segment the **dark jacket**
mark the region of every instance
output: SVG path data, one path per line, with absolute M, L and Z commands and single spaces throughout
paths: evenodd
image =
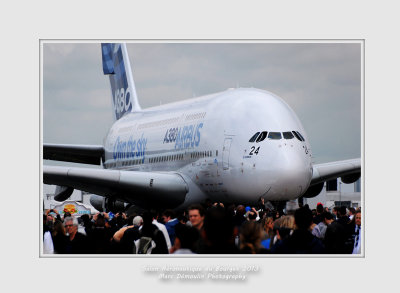
M 170 237 L 171 245 L 174 245 L 174 241 L 176 236 L 175 231 L 175 227 L 179 222 L 176 218 L 166 223 L 165 222 L 165 226 L 167 230 L 169 237 Z
M 317 214 L 313 219 L 313 223 L 318 224 L 323 221 L 323 217 L 322 214 Z
M 87 237 L 79 232 L 76 232 L 76 234 L 73 240 L 71 242 L 68 237 L 68 239 L 66 247 L 66 253 L 75 254 L 85 254 L 89 253 Z
M 320 254 L 325 253 L 325 248 L 321 241 L 316 237 L 308 230 L 294 230 L 293 234 L 281 241 L 275 244 L 271 249 L 271 253 L 280 254 Z
M 111 253 L 111 240 L 113 235 L 113 231 L 109 228 L 101 227 L 97 227 L 93 228 L 88 236 L 88 239 L 90 247 L 91 253 L 98 254 L 106 254 Z
M 119 244 L 119 249 L 120 253 L 124 254 L 128 254 L 137 253 L 133 251 L 135 250 L 134 241 L 139 238 L 139 228 L 140 227 L 136 226 L 131 228 L 126 229 L 123 235 Z
M 64 254 L 66 253 L 67 245 L 69 241 L 68 237 L 66 235 L 59 233 L 57 235 L 53 236 L 53 240 L 54 252 L 57 254 Z
M 121 248 L 127 253 L 133 253 L 134 247 L 134 241 L 139 239 L 144 236 L 147 237 L 151 237 L 154 242 L 155 242 L 156 246 L 152 251 L 151 254 L 167 254 L 169 253 L 165 238 L 163 232 L 157 228 L 154 224 L 150 224 L 152 225 L 145 227 L 144 225 L 140 231 L 138 227 L 129 228 L 125 231 L 123 236 L 121 240 Z
M 336 254 L 347 254 L 352 252 L 351 225 L 348 224 L 349 219 L 345 216 L 346 217 L 342 217 L 328 225 L 325 235 L 324 243 L 327 251 L 327 253 Z

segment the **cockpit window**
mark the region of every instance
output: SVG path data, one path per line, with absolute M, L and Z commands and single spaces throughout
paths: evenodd
M 301 135 L 299 135 L 301 134 L 296 131 L 292 131 L 292 132 L 298 140 L 303 141 L 304 141 L 304 137 L 303 139 Z
M 296 131 L 297 135 L 298 134 L 302 140 L 303 141 L 305 141 L 304 137 L 302 136 L 300 132 Z
M 250 139 L 249 142 L 254 142 L 260 133 L 261 132 L 259 132 L 255 133 Z
M 281 133 L 279 132 L 269 132 L 268 137 L 270 139 L 278 140 L 282 138 Z
M 257 143 L 262 141 L 266 138 L 268 133 L 267 131 L 263 131 L 259 136 L 256 141 Z
M 290 132 L 283 132 L 283 135 L 284 139 L 293 139 L 294 137 L 294 135 Z

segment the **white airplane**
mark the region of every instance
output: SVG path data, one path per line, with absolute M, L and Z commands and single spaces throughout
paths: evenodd
M 146 208 L 153 207 L 182 209 L 193 203 L 199 203 L 208 198 L 215 202 L 254 204 L 262 197 L 267 201 L 282 202 L 303 197 L 314 197 L 320 193 L 325 181 L 340 177 L 345 184 L 355 182 L 361 175 L 361 158 L 321 164 L 312 164 L 311 148 L 305 130 L 293 110 L 281 98 L 267 91 L 251 88 L 238 88 L 187 100 L 141 110 L 138 100 L 125 44 L 102 44 L 103 73 L 109 76 L 115 117 L 115 121 L 104 140 L 104 146 L 43 144 L 43 159 L 102 165 L 103 169 L 50 166 L 43 166 L 43 183 L 57 185 L 55 200 L 65 201 L 75 188 L 95 194 L 90 200 L 98 210 L 102 207 L 111 210 L 117 205 L 131 204 Z

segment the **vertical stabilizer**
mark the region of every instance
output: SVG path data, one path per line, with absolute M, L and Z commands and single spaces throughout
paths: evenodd
M 110 43 L 101 43 L 102 52 L 103 72 L 105 75 L 109 75 L 110 84 L 111 86 L 112 100 L 115 117 L 116 120 L 120 119 L 125 113 L 130 112 L 140 111 L 141 108 L 138 102 L 137 96 L 127 51 L 125 43 L 120 44 Z

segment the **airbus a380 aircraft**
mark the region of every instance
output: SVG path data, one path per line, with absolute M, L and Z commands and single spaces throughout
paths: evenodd
M 43 180 L 45 184 L 57 185 L 55 200 L 65 201 L 75 189 L 93 193 L 91 201 L 96 208 L 104 207 L 111 211 L 117 203 L 126 203 L 144 207 L 154 207 L 182 209 L 193 203 L 199 203 L 210 197 L 211 201 L 255 204 L 261 196 L 270 201 L 282 202 L 302 197 L 313 197 L 319 194 L 325 181 L 341 177 L 344 183 L 354 183 L 361 175 L 361 159 L 356 159 L 313 165 L 311 159 L 311 148 L 305 131 L 295 113 L 281 98 L 267 91 L 250 88 L 238 88 L 184 101 L 143 109 L 139 105 L 125 44 L 102 44 L 103 73 L 109 76 L 115 117 L 115 121 L 105 138 L 103 146 L 43 144 L 43 159 L 102 165 L 103 169 L 50 166 L 43 166 Z

